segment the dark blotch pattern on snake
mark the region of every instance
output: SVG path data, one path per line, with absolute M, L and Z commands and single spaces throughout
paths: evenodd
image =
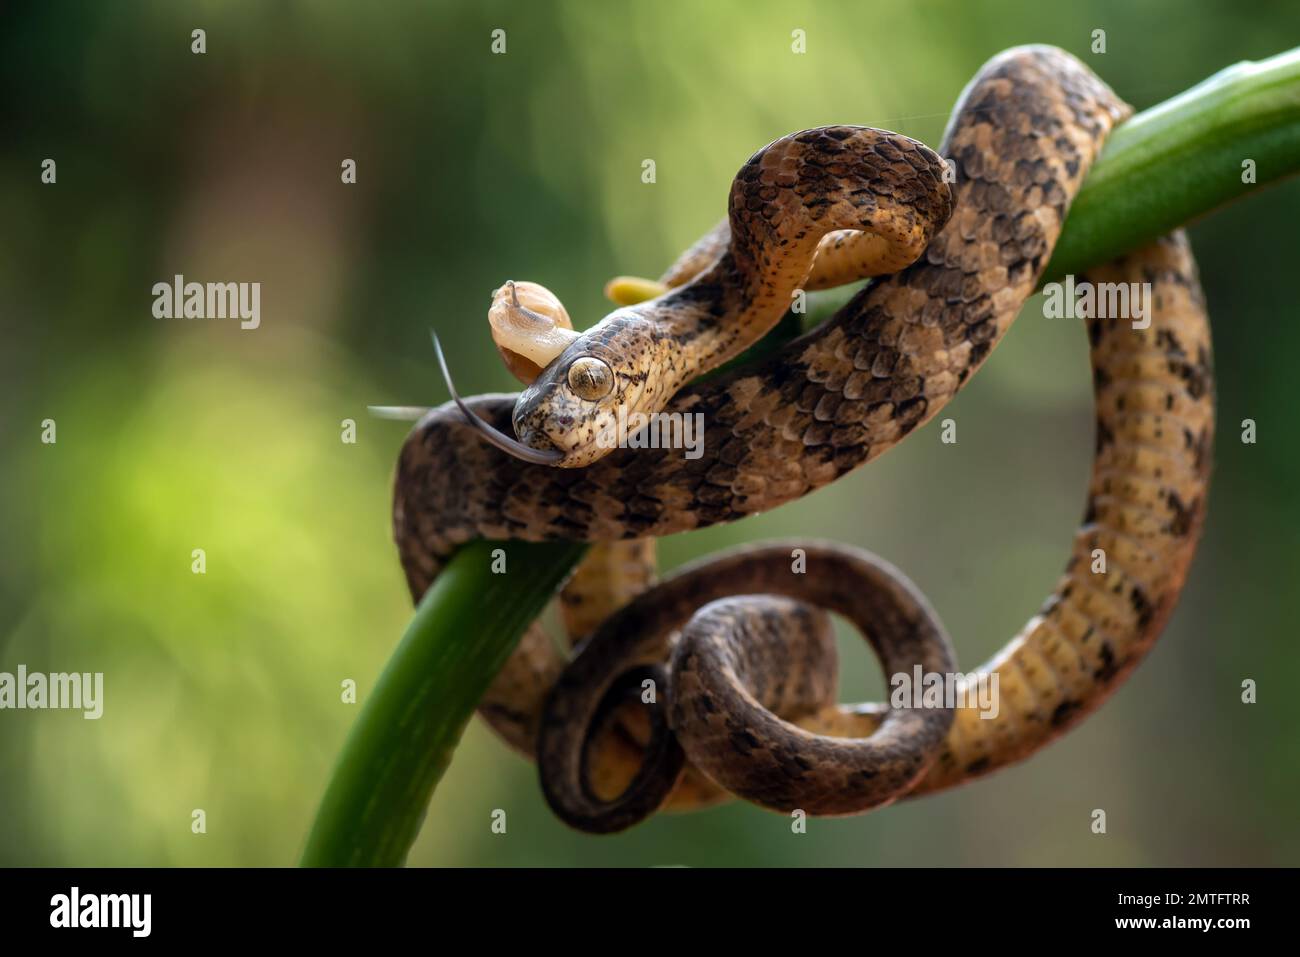
M 510 744 L 538 758 L 546 798 L 566 822 L 594 832 L 624 829 L 662 806 L 693 807 L 733 792 L 773 809 L 844 815 L 965 782 L 1033 753 L 1099 706 L 1142 658 L 1162 629 L 1184 583 L 1204 514 L 1214 426 L 1210 333 L 1193 260 L 1181 232 L 1090 272 L 1090 281 L 1151 283 L 1153 307 L 1147 329 L 1118 316 L 1088 320 L 1096 404 L 1096 453 L 1085 512 L 1063 576 L 1039 611 L 999 654 L 972 672 L 999 674 L 1000 712 L 987 721 L 972 707 L 920 709 L 838 705 L 824 608 L 844 614 L 863 631 L 889 671 L 956 671 L 947 635 L 924 601 L 898 571 L 857 548 L 794 542 L 744 549 L 683 570 L 653 586 L 653 538 L 763 512 L 824 486 L 879 455 L 938 413 L 986 360 L 1040 280 L 1076 191 L 1111 130 L 1130 110 L 1075 58 L 1051 47 L 1025 47 L 1002 53 L 982 69 L 959 101 L 940 153 L 956 161 L 953 213 L 916 262 L 865 289 L 825 324 L 760 363 L 680 389 L 664 408 L 703 415 L 705 455 L 694 461 L 671 449 L 617 449 L 584 469 L 528 465 L 486 444 L 451 404 L 431 411 L 414 429 L 401 451 L 395 484 L 394 533 L 412 595 L 419 599 L 457 545 L 478 537 L 598 542 L 563 595 L 565 616 L 580 651 L 568 662 L 534 624 L 482 703 L 481 713 Z M 511 430 L 517 397 L 487 394 L 468 401 L 475 412 L 500 430 Z M 807 574 L 793 573 L 791 551 L 806 549 Z M 660 690 L 651 705 L 638 694 L 648 681 Z M 1106 571 L 1093 572 L 1093 550 L 1105 550 Z M 699 247 L 721 256 L 716 234 Z

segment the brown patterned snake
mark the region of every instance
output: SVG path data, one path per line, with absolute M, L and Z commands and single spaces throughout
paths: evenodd
M 1006 51 L 984 67 L 961 96 L 940 151 L 956 163 L 951 198 L 936 155 L 902 136 L 846 126 L 807 131 L 776 141 L 744 165 L 733 184 L 728 228 L 709 233 L 664 279 L 674 289 L 648 303 L 622 308 L 581 336 L 554 321 L 563 310 L 536 287 L 507 287 L 496 296 L 494 327 L 515 373 L 536 380 L 520 395 L 483 395 L 465 401 L 476 425 L 450 402 L 424 416 L 402 448 L 395 484 L 394 533 L 412 595 L 420 598 L 456 546 L 475 538 L 596 542 L 561 596 L 566 627 L 583 645 L 569 662 L 534 623 L 481 705 L 480 712 L 511 745 L 537 757 L 546 799 L 566 822 L 589 831 L 618 831 L 662 807 L 695 807 L 731 792 L 776 810 L 845 815 L 962 783 L 1030 755 L 1097 707 L 1141 659 L 1164 626 L 1184 582 L 1204 513 L 1214 425 L 1209 328 L 1191 254 L 1180 233 L 1088 273 L 1093 283 L 1150 283 L 1149 325 L 1106 315 L 1088 321 L 1097 413 L 1096 452 L 1084 519 L 1062 578 L 1040 610 L 1002 652 L 970 674 L 999 676 L 1000 708 L 985 720 L 969 698 L 954 708 L 835 704 L 835 661 L 826 611 L 842 614 L 868 636 L 887 673 L 954 673 L 955 657 L 934 612 L 897 570 L 860 550 L 814 542 L 744 548 L 678 572 L 654 586 L 653 538 L 763 512 L 822 487 L 887 450 L 939 412 L 987 358 L 1038 284 L 1073 198 L 1109 131 L 1129 110 L 1089 69 L 1053 47 Z M 759 338 L 784 313 L 793 291 L 866 273 L 888 271 L 823 325 L 759 362 L 690 385 L 692 379 Z M 599 439 L 619 408 L 703 414 L 703 455 L 694 460 L 671 448 L 604 449 Z

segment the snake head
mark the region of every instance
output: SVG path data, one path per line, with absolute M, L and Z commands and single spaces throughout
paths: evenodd
M 525 445 L 535 449 L 559 452 L 562 456 L 555 464 L 562 468 L 576 468 L 590 465 L 620 445 L 620 429 L 626 429 L 636 412 L 657 411 L 656 400 L 666 401 L 669 395 L 661 395 L 660 381 L 648 375 L 662 331 L 632 308 L 611 313 L 597 326 L 580 335 L 547 365 L 518 398 L 512 419 L 517 438 Z
M 592 419 L 591 403 L 597 403 L 612 391 L 613 369 L 607 362 L 586 353 L 557 362 L 570 346 L 582 337 L 572 329 L 571 319 L 558 297 L 537 283 L 509 281 L 494 292 L 489 317 L 493 340 L 510 373 L 529 387 L 516 405 L 515 431 L 523 446 L 549 456 L 557 467 L 577 467 L 595 460 L 590 456 L 560 456 Z M 562 377 L 545 371 L 552 367 L 570 370 Z
M 434 342 L 442 372 L 453 397 L 468 421 L 489 443 L 515 457 L 536 464 L 570 468 L 587 466 L 618 446 L 620 423 L 626 427 L 627 397 L 652 401 L 660 395 L 661 376 L 647 389 L 647 375 L 635 371 L 648 365 L 657 336 L 655 325 L 631 308 L 614 312 L 586 334 L 574 333 L 567 311 L 554 295 L 538 284 L 509 281 L 494 292 L 489 317 L 493 339 L 509 371 L 528 386 L 517 401 L 512 420 L 516 437 L 504 434 L 478 416 L 459 398 L 435 334 Z

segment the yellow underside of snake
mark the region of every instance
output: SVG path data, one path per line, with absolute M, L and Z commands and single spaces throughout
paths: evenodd
M 1073 197 L 1110 131 L 1129 109 L 1081 63 L 1054 47 L 1024 47 L 1004 52 L 982 68 L 960 98 L 939 153 L 898 134 L 858 127 L 825 127 L 784 136 L 753 155 L 733 181 L 727 220 L 689 249 L 658 283 L 619 279 L 608 290 L 623 306 L 583 333 L 575 333 L 560 301 L 534 283 L 508 283 L 495 293 L 489 319 L 501 357 L 527 387 L 519 396 L 479 396 L 430 411 L 403 446 L 395 483 L 394 534 L 413 597 L 420 598 L 458 544 L 477 538 L 595 542 L 559 598 L 574 654 L 562 653 L 536 624 L 530 629 L 481 704 L 480 713 L 512 746 L 538 760 L 543 793 L 562 820 L 593 833 L 622 830 L 661 808 L 688 809 L 734 794 L 774 810 L 840 816 L 960 784 L 1030 755 L 1097 707 L 1140 661 L 1165 624 L 1183 585 L 1201 526 L 1212 450 L 1213 394 L 1208 320 L 1188 243 L 1177 233 L 1089 273 L 1091 282 L 1149 284 L 1150 323 L 1101 311 L 1088 322 L 1096 401 L 1096 452 L 1085 512 L 1061 580 L 1023 630 L 988 663 L 961 671 L 943 624 L 901 572 L 863 550 L 819 541 L 745 547 L 655 581 L 654 538 L 764 511 L 827 485 L 888 449 L 939 412 L 989 356 L 1041 279 Z M 828 613 L 840 614 L 862 631 L 889 675 L 966 676 L 956 699 L 844 705 L 836 701 L 836 660 Z M 697 381 L 770 331 L 800 292 L 880 276 L 819 328 L 754 364 Z M 702 455 L 691 459 L 681 449 L 619 448 L 619 428 L 634 412 L 702 415 Z

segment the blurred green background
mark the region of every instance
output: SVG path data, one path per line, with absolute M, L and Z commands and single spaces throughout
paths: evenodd
M 365 405 L 444 402 L 426 330 L 439 329 L 465 392 L 514 389 L 487 338 L 488 293 L 508 277 L 538 280 L 561 296 L 580 328 L 606 313 L 601 284 L 614 273 L 655 274 L 722 214 L 731 175 L 757 147 L 792 130 L 828 123 L 877 124 L 937 144 L 954 98 L 984 60 L 1014 43 L 1050 42 L 1078 54 L 1140 109 L 1238 60 L 1265 57 L 1300 43 L 1300 6 L 1187 3 L 723 3 L 157 3 L 9 5 L 3 16 L 0 79 L 7 129 L 0 152 L 0 669 L 105 671 L 105 714 L 0 711 L 0 865 L 283 865 L 295 862 L 333 761 L 358 707 L 340 702 L 340 681 L 354 678 L 364 699 L 411 613 L 389 532 L 390 472 L 406 426 L 367 418 Z M 411 864 L 1080 865 L 1298 864 L 1299 709 L 1292 697 L 1300 661 L 1300 436 L 1296 432 L 1294 266 L 1300 186 L 1291 181 L 1192 227 L 1216 330 L 1220 435 L 1207 533 L 1181 606 L 1151 658 L 1100 713 L 1031 761 L 967 788 L 849 820 L 815 821 L 797 837 L 785 818 L 738 804 L 691 816 L 661 816 L 621 837 L 570 833 L 545 808 L 533 770 L 475 721 L 432 804 Z M 890 455 L 811 498 L 761 517 L 664 542 L 664 567 L 736 542 L 803 534 L 860 543 L 901 565 L 927 593 L 953 633 L 964 668 L 984 660 L 1033 613 L 1059 573 L 1081 508 L 1092 442 L 1086 339 L 1076 323 L 1042 320 L 1031 306 L 983 372 L 950 408 L 960 441 L 944 448 L 934 423 Z M 151 286 L 178 273 L 194 279 L 262 282 L 262 328 L 153 319 Z M 866 649 L 844 637 L 844 699 L 880 696 L 882 682 Z M 1242 418 L 1258 420 L 1258 445 L 1238 441 Z M 1259 681 L 1259 704 L 1239 703 L 1245 677 Z M 1109 833 L 1090 833 L 1091 809 L 1107 809 Z M 57 185 L 40 184 L 43 158 L 57 159 Z M 207 575 L 191 574 L 191 549 L 207 550 Z M 507 30 L 507 54 L 489 53 L 492 29 Z M 42 419 L 57 420 L 57 445 L 40 443 Z M 358 420 L 357 444 L 340 442 L 342 419 Z M 207 30 L 207 54 L 190 53 L 192 29 Z M 490 832 L 492 809 L 508 811 L 507 834 Z M 356 159 L 358 183 L 339 182 L 343 159 Z M 191 834 L 192 809 L 207 811 L 207 834 Z M 1092 30 L 1107 30 L 1107 53 L 1090 53 Z M 791 53 L 791 30 L 806 30 L 807 54 Z M 657 183 L 640 182 L 645 158 L 657 161 Z

